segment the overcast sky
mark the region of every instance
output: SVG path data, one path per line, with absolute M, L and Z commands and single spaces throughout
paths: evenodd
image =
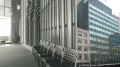
M 120 16 L 120 5 L 119 7 L 120 3 L 120 0 L 99 0 L 102 2 L 112 9 L 113 14 L 119 16 Z M 106 1 L 106 2 L 105 3 L 105 1 Z

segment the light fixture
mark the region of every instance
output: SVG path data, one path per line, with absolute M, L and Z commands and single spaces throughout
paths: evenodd
M 20 10 L 20 5 L 17 5 L 17 9 Z

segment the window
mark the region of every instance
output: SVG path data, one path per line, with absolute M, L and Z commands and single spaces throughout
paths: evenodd
M 82 39 L 80 37 L 78 40 L 78 43 L 82 43 Z
M 84 46 L 84 51 L 88 51 L 86 46 L 85 48 Z
M 88 55 L 86 54 L 84 54 L 84 59 L 88 59 Z
M 4 7 L 1 7 L 0 5 L 0 16 L 4 16 Z
M 87 40 L 85 38 L 84 40 L 85 44 L 87 44 Z
M 10 10 L 12 9 L 8 8 L 5 8 L 5 16 L 10 16 Z
M 84 33 L 84 37 L 87 37 L 87 33 L 85 31 Z
M 78 46 L 78 50 L 81 51 L 82 51 L 82 46 Z
M 82 54 L 78 54 L 78 59 L 82 59 Z
M 11 9 L 10 6 L 11 8 L 11 0 L 0 0 L 0 16 L 5 16 L 10 17 L 10 13 Z
M 5 6 L 7 7 L 11 7 L 11 0 L 5 0 Z
M 78 36 L 82 36 L 82 32 L 80 31 L 78 31 Z
M 0 0 L 0 6 L 4 6 L 4 0 Z

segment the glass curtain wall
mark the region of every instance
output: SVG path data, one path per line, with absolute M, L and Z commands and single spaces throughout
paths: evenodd
M 11 20 L 10 16 L 11 12 L 11 0 L 0 0 L 0 40 L 9 41 L 10 41 L 10 37 L 11 27 Z M 4 29 L 4 30 L 3 31 L 3 29 Z
M 11 9 L 11 0 L 0 0 L 0 16 L 5 16 L 10 17 Z

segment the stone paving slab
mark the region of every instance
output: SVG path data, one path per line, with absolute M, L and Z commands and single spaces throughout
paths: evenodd
M 9 45 L 11 46 L 6 46 L 2 47 L 4 46 L 0 47 L 0 67 L 37 67 L 37 64 L 33 56 L 31 51 L 21 45 Z

